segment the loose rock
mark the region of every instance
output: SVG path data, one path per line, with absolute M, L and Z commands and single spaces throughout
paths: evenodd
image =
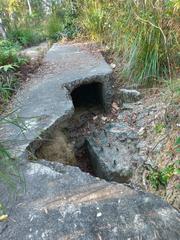
M 105 179 L 109 181 L 125 182 L 129 182 L 134 173 L 136 168 L 143 164 L 144 160 L 143 156 L 140 155 L 137 148 L 138 140 L 138 135 L 135 130 L 134 130 L 124 123 L 114 123 L 110 124 L 106 124 L 103 130 L 98 131 L 91 136 L 86 139 L 86 143 L 90 158 L 91 158 L 93 167 L 95 172 L 97 176 Z
M 120 88 L 119 94 L 121 99 L 123 103 L 129 103 L 139 101 L 141 99 L 141 95 L 140 92 L 136 91 L 138 90 L 121 89 Z

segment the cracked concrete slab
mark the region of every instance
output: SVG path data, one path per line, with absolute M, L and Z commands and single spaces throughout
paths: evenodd
M 18 188 L 23 185 L 25 190 L 18 191 L 16 197 L 11 205 L 8 204 L 6 188 L 5 190 L 0 182 L 0 192 L 5 204 L 7 203 L 7 207 L 9 218 L 7 222 L 0 223 L 0 239 L 13 240 L 64 240 L 68 239 L 81 240 L 110 240 L 140 239 L 155 240 L 159 239 L 166 240 L 176 240 L 180 239 L 180 216 L 178 212 L 157 196 L 132 189 L 126 185 L 110 182 L 94 177 L 87 173 L 83 173 L 79 168 L 41 160 L 37 162 L 29 162 L 26 156 L 26 148 L 33 143 L 32 147 L 37 147 L 35 139 L 41 136 L 42 133 L 49 130 L 57 124 L 64 118 L 70 117 L 74 111 L 72 102 L 70 98 L 69 92 L 82 83 L 96 81 L 102 82 L 104 89 L 104 99 L 107 109 L 111 101 L 111 92 L 110 83 L 111 69 L 99 53 L 96 54 L 88 51 L 83 45 L 77 44 L 63 45 L 55 44 L 48 52 L 39 70 L 17 95 L 13 103 L 14 114 L 23 119 L 26 124 L 21 130 L 17 127 L 8 124 L 1 129 L 1 138 L 7 141 L 14 155 L 22 159 L 20 166 L 24 181 L 19 184 Z
M 2 127 L 0 136 L 3 141 L 7 143 L 9 147 L 13 146 L 13 149 L 17 148 L 17 153 L 20 146 L 26 147 L 34 140 L 41 135 L 41 133 L 56 124 L 63 119 L 65 119 L 73 114 L 74 108 L 70 94 L 72 90 L 82 84 L 94 82 L 98 82 L 102 83 L 102 88 L 105 107 L 107 110 L 111 104 L 112 98 L 111 84 L 109 80 L 111 76 L 112 70 L 108 64 L 104 60 L 100 53 L 92 54 L 87 47 L 81 44 L 69 44 L 65 45 L 55 44 L 49 50 L 44 58 L 42 65 L 36 74 L 34 74 L 31 79 L 16 96 L 12 105 L 12 109 L 13 113 L 11 117 L 18 118 L 22 123 L 20 128 L 12 124 Z

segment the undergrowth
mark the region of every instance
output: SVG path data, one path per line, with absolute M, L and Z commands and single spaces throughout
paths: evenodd
M 180 161 L 177 161 L 173 164 L 171 164 L 163 168 L 158 169 L 151 169 L 147 177 L 151 185 L 155 190 L 159 190 L 160 186 L 166 187 L 170 179 L 175 175 L 180 175 Z M 179 187 L 177 184 L 176 187 Z
M 8 40 L 1 40 L 0 43 L 0 110 L 2 110 L 1 104 L 2 105 L 8 101 L 18 85 L 19 80 L 18 79 L 15 74 L 15 72 L 19 69 L 21 65 L 27 63 L 27 59 L 19 54 L 21 48 L 19 45 L 12 42 Z
M 47 24 L 45 27 L 47 32 L 47 37 L 50 39 L 57 41 L 57 40 L 61 40 L 62 38 L 71 39 L 75 38 L 78 34 L 78 30 L 79 31 L 77 24 L 76 26 L 76 21 L 77 15 L 76 11 L 73 7 L 71 0 L 67 0 L 60 4 L 59 3 L 55 4 L 54 2 L 54 7 L 53 7 L 51 15 L 48 17 Z
M 169 183 L 171 186 L 171 190 L 174 191 L 175 189 L 180 190 L 180 142 L 179 129 L 180 99 L 180 79 L 178 79 L 168 83 L 168 85 L 163 95 L 163 100 L 166 106 L 164 114 L 159 122 L 155 124 L 154 129 L 155 134 L 160 137 L 163 141 L 162 147 L 156 159 L 155 155 L 153 156 L 156 160 L 157 167 L 150 167 L 147 179 L 154 190 L 155 189 L 157 191 L 163 187 L 166 192 L 169 188 Z
M 9 150 L 3 145 L 7 144 L 1 140 L 3 139 L 0 139 L 0 184 L 2 188 L 3 190 L 4 188 L 3 194 L 1 192 L 0 197 L 0 221 L 4 221 L 8 219 L 7 218 L 6 208 L 4 204 L 5 199 L 9 201 L 14 198 L 12 197 L 16 195 L 19 190 L 21 191 L 24 187 L 24 179 L 22 173 L 20 169 L 19 160 L 13 157 L 12 156 Z M 2 125 L 10 124 L 14 125 L 22 130 L 25 129 L 25 126 L 21 120 L 17 117 L 10 117 L 10 115 L 6 115 L 8 116 L 1 117 L 0 120 L 0 127 L 4 126 Z M 5 197 L 4 194 L 5 194 L 7 195 Z
M 78 19 L 78 23 L 81 27 L 82 34 L 93 40 L 101 42 L 107 45 L 117 54 L 122 55 L 125 62 L 123 72 L 124 77 L 132 81 L 142 85 L 150 85 L 155 84 L 173 77 L 174 69 L 179 66 L 180 56 L 180 48 L 179 37 L 180 31 L 178 25 L 180 16 L 179 1 L 155 1 L 151 0 L 147 1 L 119 0 L 120 1 L 88 0 L 79 0 L 77 3 L 77 10 L 79 15 Z
M 12 27 L 8 34 L 8 39 L 12 40 L 11 41 L 19 43 L 19 45 L 23 46 L 24 47 L 29 47 L 33 45 L 36 45 L 40 43 L 46 39 L 46 37 L 44 33 L 42 32 L 44 31 L 42 27 L 38 28 L 34 28 L 31 26 L 20 26 L 18 27 Z

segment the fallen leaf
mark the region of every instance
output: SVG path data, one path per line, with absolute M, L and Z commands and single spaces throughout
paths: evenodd
M 0 217 L 0 221 L 7 221 L 8 217 L 8 215 L 1 215 Z
M 116 64 L 112 63 L 111 64 L 112 69 L 115 69 L 116 68 Z
M 138 132 L 139 137 L 140 136 L 144 134 L 145 130 L 144 126 L 143 128 L 142 126 Z
M 112 108 L 116 109 L 114 110 L 119 110 L 119 108 L 117 104 L 118 103 L 113 102 L 112 104 Z
M 46 208 L 44 208 L 44 211 L 47 215 L 48 213 L 48 209 Z
M 100 118 L 104 121 L 108 120 L 107 119 L 107 117 L 104 117 L 104 116 Z

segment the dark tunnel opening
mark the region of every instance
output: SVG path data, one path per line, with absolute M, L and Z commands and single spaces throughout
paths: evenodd
M 71 95 L 75 109 L 80 107 L 84 107 L 88 108 L 94 106 L 104 107 L 103 101 L 102 90 L 102 84 L 97 82 L 92 82 L 94 83 L 90 83 L 81 85 L 73 90 L 71 94 Z

